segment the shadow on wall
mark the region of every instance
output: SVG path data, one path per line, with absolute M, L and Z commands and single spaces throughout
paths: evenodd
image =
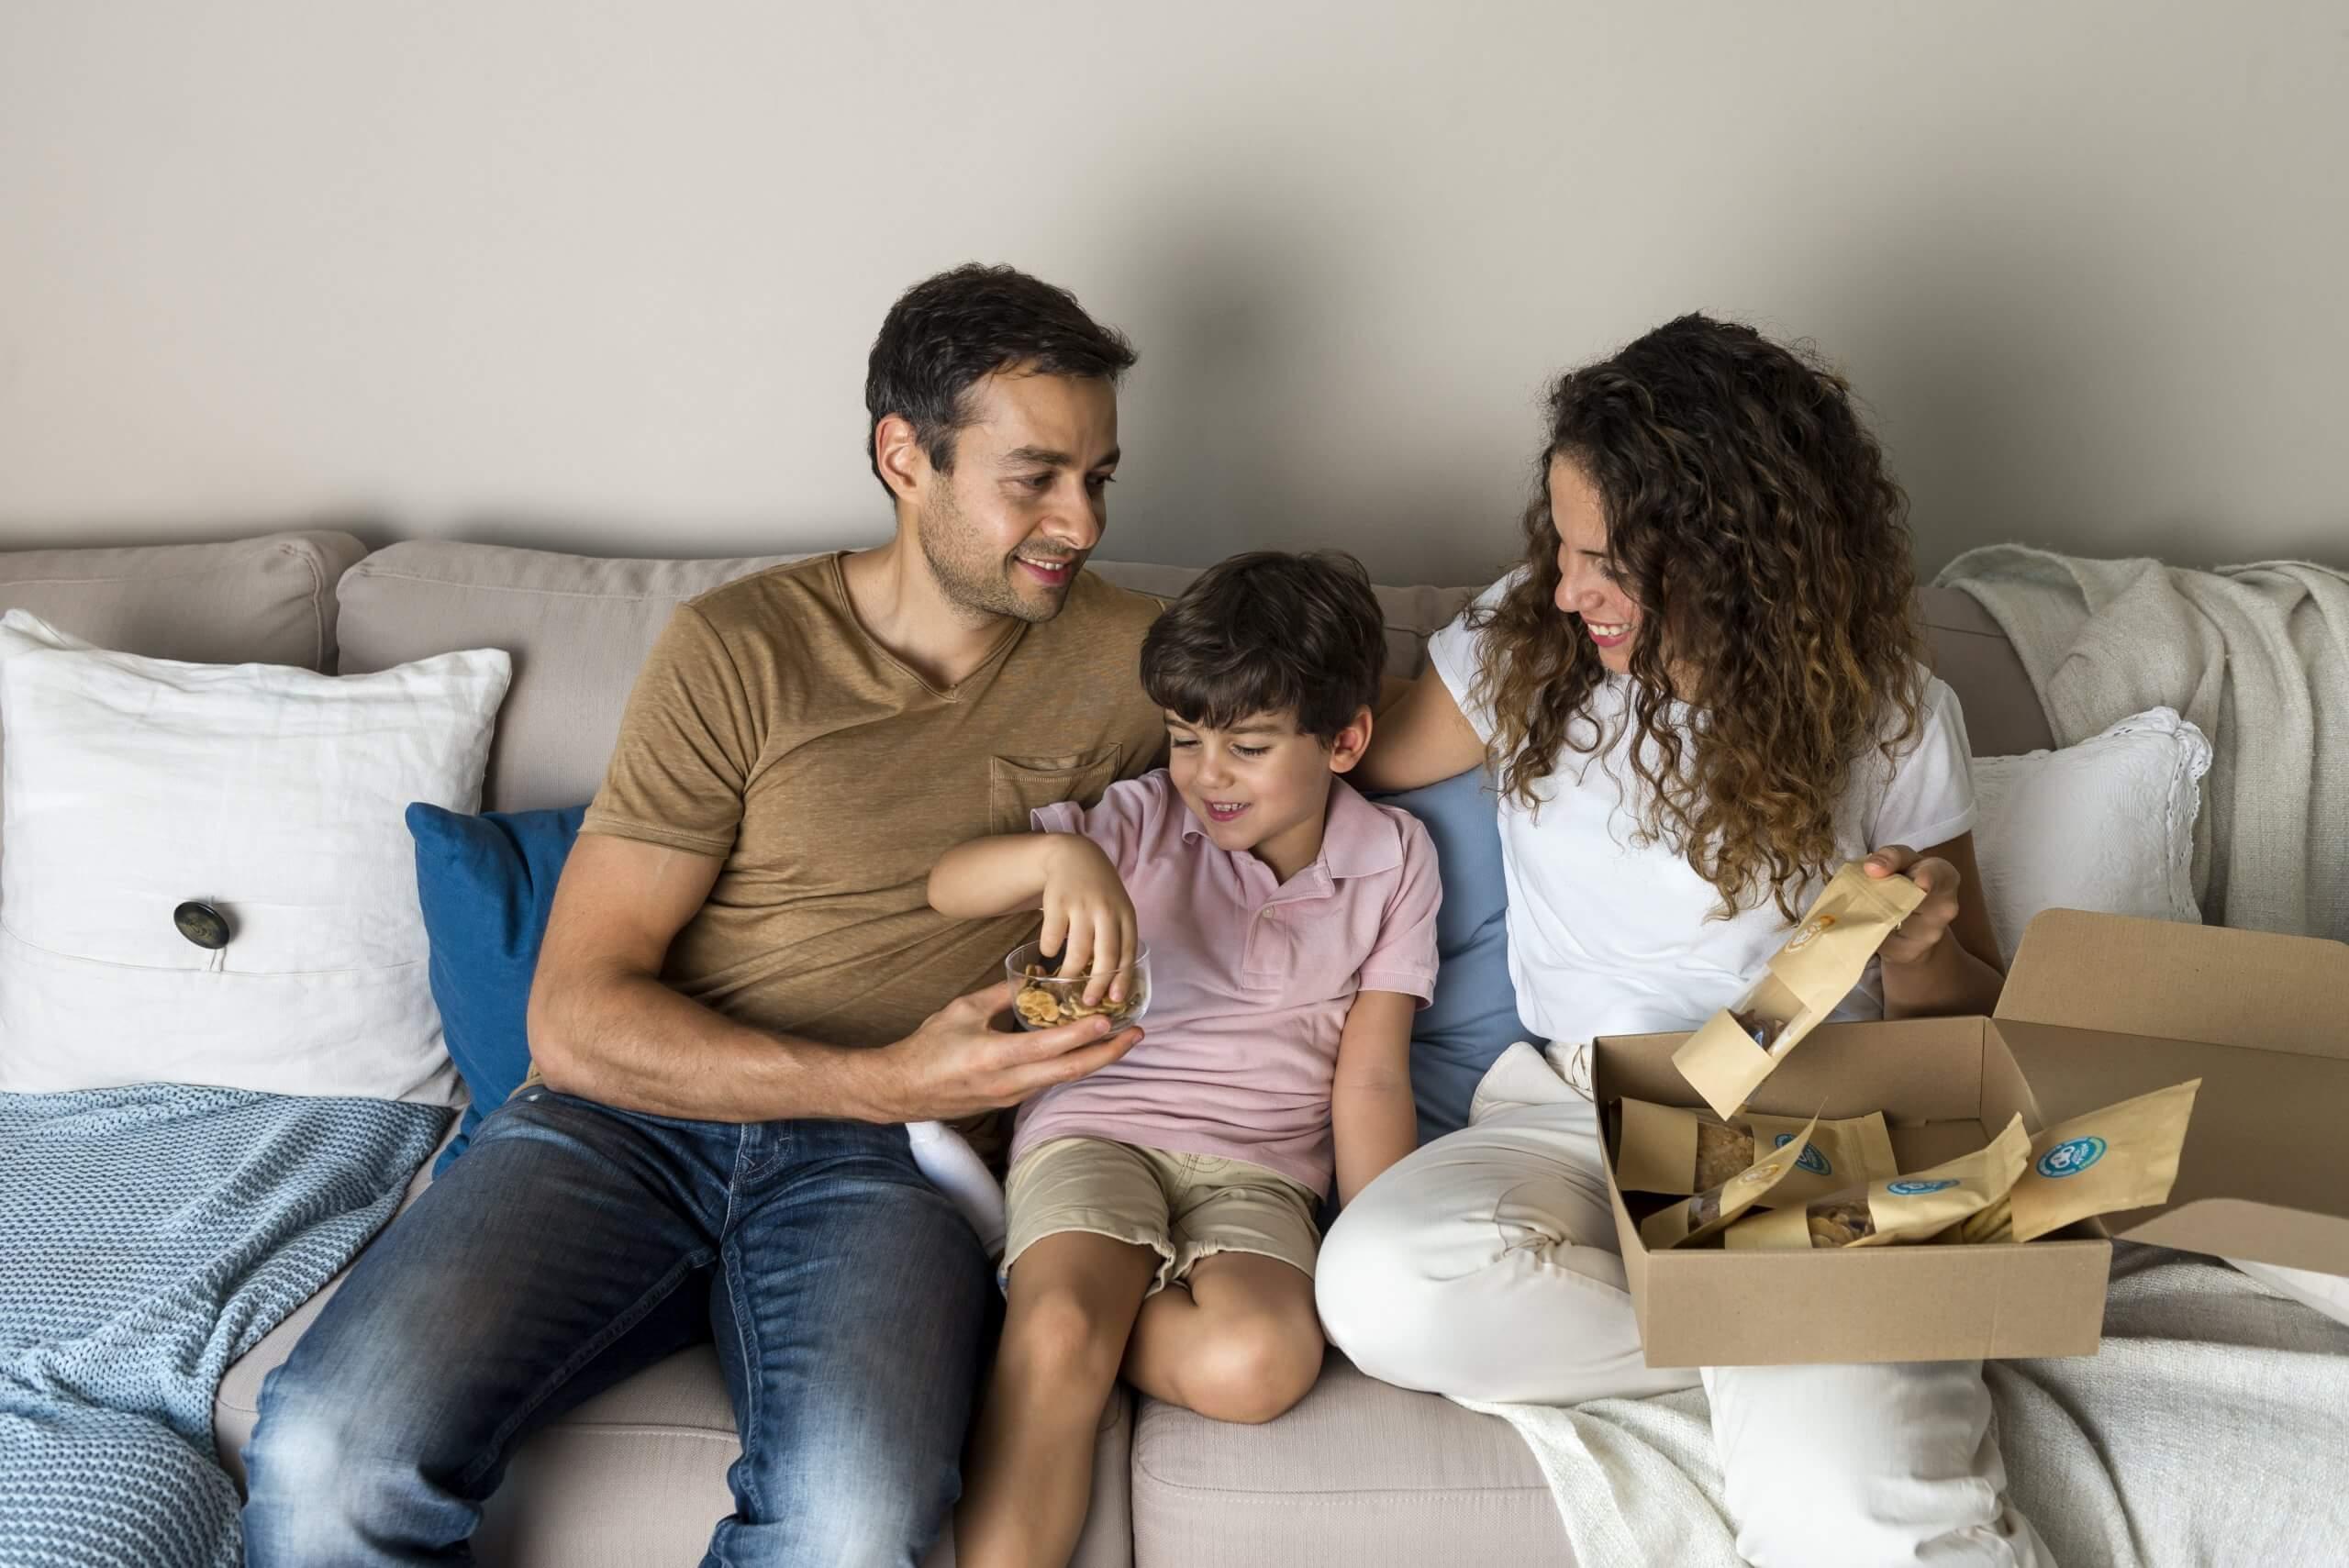
M 1170 179 L 1151 206 L 1165 226 L 1130 236 L 1128 261 L 1105 272 L 1135 279 L 1128 295 L 1140 308 L 1119 323 L 1133 334 L 1142 361 L 1121 398 L 1121 431 L 1128 454 L 1102 557 L 1199 567 L 1249 549 L 1344 548 L 1361 557 L 1378 583 L 1455 584 L 1490 581 L 1516 559 L 1520 473 L 1508 474 L 1499 508 L 1491 506 L 1492 475 L 1468 475 L 1483 488 L 1464 499 L 1460 458 L 1431 450 L 1414 454 L 1408 480 L 1364 495 L 1343 424 L 1328 417 L 1332 398 L 1360 400 L 1362 389 L 1327 385 L 1324 367 L 1375 360 L 1379 325 L 1348 314 L 1346 284 L 1377 246 L 1379 214 L 1346 208 L 1333 195 L 1284 184 L 1267 170 L 1231 171 L 1209 191 Z M 1529 462 L 1539 419 L 1530 409 L 1523 432 Z
M 848 526 L 781 525 L 775 517 L 698 517 L 665 520 L 640 514 L 592 515 L 575 511 L 554 513 L 498 512 L 470 516 L 434 538 L 522 549 L 589 555 L 600 559 L 707 559 L 818 554 L 835 550 L 868 548 L 887 539 L 891 528 L 884 501 L 875 498 L 873 520 Z
M 2180 492 L 2146 476 L 2178 473 L 2181 453 L 2210 452 L 2207 473 L 2222 475 L 2246 451 L 2276 447 L 2258 410 L 2272 406 L 2236 385 L 2255 346 L 2225 339 L 2226 303 L 2182 294 L 2174 258 L 2160 266 L 2161 228 L 2140 216 L 2096 206 L 2064 186 L 1964 188 L 1954 177 L 1901 193 L 1915 206 L 1855 214 L 1844 245 L 1823 259 L 1823 314 L 1842 317 L 1835 339 L 1818 346 L 1850 373 L 1910 499 L 1920 574 L 1927 580 L 1958 553 L 1980 544 L 2013 539 L 2081 556 L 2152 557 L 2186 567 L 2291 558 L 2349 566 L 2349 495 L 2337 500 L 2332 516 L 2292 527 L 2273 517 L 2258 518 L 2258 543 L 2244 542 L 2213 481 Z M 2143 362 L 2148 332 L 2175 339 L 2174 373 L 2158 384 L 2116 384 L 2109 366 Z M 2339 458 L 2310 452 L 2309 463 L 2338 467 Z
M 72 520 L 8 520 L 0 533 L 0 551 L 100 548 L 138 548 L 236 541 L 280 532 L 338 531 L 354 536 L 372 551 L 404 537 L 395 521 L 380 514 L 343 511 L 274 515 L 211 515 L 161 518 L 151 516 L 109 517 L 95 517 Z

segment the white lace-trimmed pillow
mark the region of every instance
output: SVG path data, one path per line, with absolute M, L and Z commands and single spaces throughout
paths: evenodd
M 20 610 L 0 618 L 0 726 L 5 726 L 0 872 L 0 1090 L 43 1092 L 158 1081 L 455 1104 L 462 1096 L 428 984 L 428 949 L 403 812 L 411 800 L 476 810 L 495 718 L 511 676 L 510 656 L 495 649 L 445 654 L 370 675 L 334 678 L 286 666 L 193 664 L 94 650 Z M 217 907 L 233 932 L 226 948 L 207 951 L 179 933 L 173 911 L 191 899 Z
M 2000 951 L 2010 962 L 2029 919 L 2045 908 L 2064 907 L 2185 922 L 2200 921 L 2191 877 L 2194 828 L 2212 751 L 2201 731 L 2165 706 L 2130 717 L 2072 746 L 2018 756 L 1974 759 L 1972 767 L 1977 799 L 1976 852 Z

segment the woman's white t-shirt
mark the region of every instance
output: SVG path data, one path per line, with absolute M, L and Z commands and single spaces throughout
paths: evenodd
M 1726 920 L 1715 917 L 1720 896 L 1669 843 L 1635 844 L 1642 787 L 1630 764 L 1633 726 L 1623 712 L 1632 686 L 1629 676 L 1609 676 L 1591 695 L 1591 713 L 1609 744 L 1597 754 L 1568 750 L 1537 787 L 1537 810 L 1504 794 L 1498 810 L 1508 895 L 1508 962 L 1523 1026 L 1547 1041 L 1580 1044 L 1597 1036 L 1690 1029 L 1740 995 L 1786 939 L 1788 926 L 1766 894 Z M 1959 703 L 1946 684 L 1928 676 L 1920 731 L 1888 764 L 1878 752 L 1858 773 L 1836 812 L 1838 864 L 1892 843 L 1921 850 L 1971 831 L 1976 818 L 1967 739 Z M 1475 699 L 1484 633 L 1469 630 L 1464 614 L 1431 638 L 1429 658 L 1479 738 L 1492 743 L 1493 713 Z M 1839 1019 L 1881 1017 L 1881 985 L 1873 963 L 1866 978 L 1837 1011 Z M 1493 605 L 1514 580 L 1513 573 L 1480 595 L 1476 606 Z M 1823 873 L 1794 895 L 1798 910 L 1823 886 Z

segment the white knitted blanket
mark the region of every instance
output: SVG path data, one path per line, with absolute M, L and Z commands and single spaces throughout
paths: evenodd
M 2287 561 L 2190 572 L 2147 560 L 2089 561 L 2009 544 L 1974 550 L 1948 564 L 1936 581 L 1972 595 L 1998 623 L 2018 651 L 2060 745 L 2073 744 L 2132 714 L 2161 706 L 2175 708 L 2212 741 L 2207 809 L 2197 821 L 2196 892 L 2208 924 L 2349 940 L 2349 573 Z
M 2012 1501 L 2038 1530 L 2054 1562 L 2067 1568 L 2205 1568 L 2211 1564 L 2332 1564 L 2349 1562 L 2349 1328 L 2212 1260 L 2117 1242 L 2102 1350 L 2096 1357 L 1986 1362 Z M 1739 1568 L 1703 1390 L 1646 1398 L 1598 1400 L 1571 1407 L 1463 1403 L 1509 1420 L 1529 1442 L 1554 1493 L 1577 1564 Z

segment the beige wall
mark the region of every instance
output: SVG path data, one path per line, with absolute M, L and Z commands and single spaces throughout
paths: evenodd
M 1480 577 L 1511 550 L 1546 374 L 1693 306 L 1814 338 L 1856 378 L 1911 490 L 1924 564 L 1999 537 L 2201 562 L 2295 552 L 2349 562 L 2349 13 L 2339 4 L 1332 4 L 593 5 L 559 0 L 226 0 L 203 6 L 8 0 L 0 5 L 0 545 L 217 535 L 318 516 L 355 520 L 374 539 L 433 533 L 618 553 L 727 553 L 875 538 L 886 517 L 861 456 L 863 356 L 885 304 L 915 276 L 969 257 L 1011 260 L 1067 284 L 1140 342 L 1109 554 L 1195 563 L 1254 542 L 1346 544 L 1385 579 Z

